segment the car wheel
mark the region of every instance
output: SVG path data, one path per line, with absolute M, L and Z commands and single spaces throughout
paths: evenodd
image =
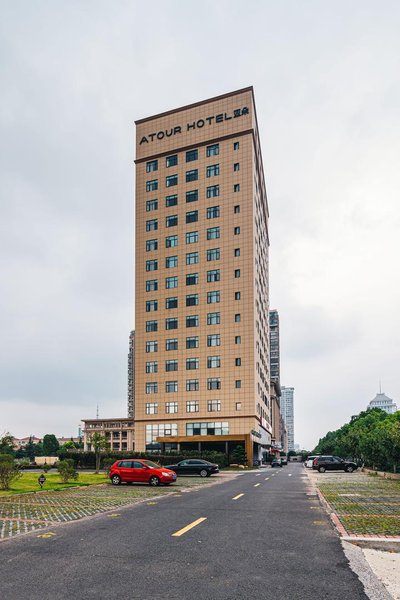
M 160 481 L 158 477 L 154 475 L 152 476 L 151 476 L 148 483 L 150 484 L 148 485 L 155 487 L 159 485 L 160 483 Z
M 202 476 L 203 478 L 208 476 L 208 474 L 207 470 L 203 469 L 202 469 L 199 474 L 200 474 L 201 478 Z
M 327 469 L 323 466 L 320 466 L 318 469 L 318 470 L 320 473 L 324 473 L 326 470 Z
M 117 475 L 113 475 L 111 479 L 111 483 L 114 485 L 119 485 L 121 482 L 121 478 Z
M 346 472 L 351 473 L 355 470 L 354 469 L 352 466 L 348 466 L 346 469 Z

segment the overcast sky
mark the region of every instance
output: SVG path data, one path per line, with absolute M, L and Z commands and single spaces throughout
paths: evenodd
M 293 0 L 165 1 L 37 0 L 1 1 L 0 31 L 0 203 L 1 318 L 0 395 L 0 434 L 7 430 L 18 436 L 37 434 L 76 435 L 81 418 L 95 418 L 98 403 L 101 417 L 126 416 L 128 335 L 133 326 L 134 174 L 134 120 L 250 85 L 254 85 L 270 207 L 270 273 L 271 307 L 279 310 L 281 326 L 281 384 L 295 387 L 295 441 L 311 449 L 321 436 L 364 408 L 382 383 L 382 390 L 400 403 L 400 288 L 399 283 L 400 229 L 400 3 L 396 0 Z

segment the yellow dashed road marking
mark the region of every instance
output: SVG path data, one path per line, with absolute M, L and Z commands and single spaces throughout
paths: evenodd
M 189 524 L 183 528 L 172 534 L 173 537 L 179 537 L 186 533 L 188 531 L 195 527 L 207 519 L 206 517 L 202 517 Z
M 239 494 L 231 499 L 236 500 L 242 497 L 243 495 L 244 497 L 244 493 L 240 493 L 242 494 Z
M 42 534 L 41 534 L 36 537 L 41 538 L 48 539 L 54 537 L 52 536 L 57 536 L 55 535 L 57 534 L 50 532 Z
M 113 513 L 106 516 L 113 517 L 117 517 L 122 516 L 118 513 Z

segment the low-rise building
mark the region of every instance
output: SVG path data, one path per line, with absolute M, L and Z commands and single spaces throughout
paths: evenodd
M 370 401 L 366 409 L 380 408 L 379 409 L 383 410 L 389 414 L 394 414 L 397 410 L 397 404 L 393 400 L 386 396 L 382 391 L 376 394 L 375 398 Z
M 134 422 L 132 418 L 124 418 L 114 419 L 83 419 L 83 435 L 84 451 L 92 451 L 91 437 L 93 433 L 99 433 L 105 437 L 110 444 L 110 449 L 114 451 L 134 451 Z

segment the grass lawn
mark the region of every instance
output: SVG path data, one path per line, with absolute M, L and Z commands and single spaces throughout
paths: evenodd
M 105 483 L 109 481 L 107 476 L 103 473 L 98 474 L 90 473 L 79 473 L 79 477 L 77 481 L 72 480 L 68 483 L 63 483 L 58 472 L 51 472 L 46 475 L 46 482 L 42 490 L 59 490 L 71 487 L 82 486 Z M 23 472 L 22 477 L 19 479 L 15 480 L 11 483 L 10 490 L 6 491 L 0 490 L 0 497 L 8 496 L 16 494 L 40 491 L 40 487 L 38 483 L 38 478 L 41 473 Z

